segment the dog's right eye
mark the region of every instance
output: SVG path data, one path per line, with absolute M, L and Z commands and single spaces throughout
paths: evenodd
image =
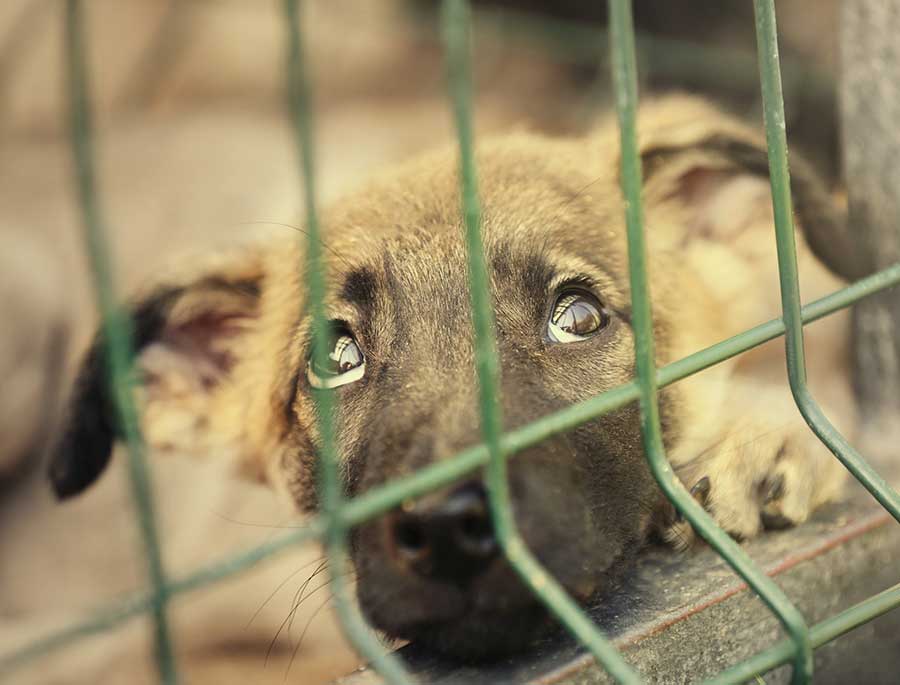
M 343 332 L 336 335 L 333 347 L 329 353 L 324 367 L 317 365 L 314 359 L 310 359 L 307 369 L 307 376 L 311 386 L 318 389 L 339 387 L 357 381 L 363 377 L 365 370 L 365 358 L 359 346 L 349 333 Z

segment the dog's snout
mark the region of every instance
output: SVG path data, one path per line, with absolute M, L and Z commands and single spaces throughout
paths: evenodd
M 485 570 L 496 555 L 497 545 L 491 521 L 486 491 L 481 483 L 472 482 L 458 488 L 433 505 L 394 512 L 387 519 L 388 544 L 396 560 L 411 572 L 424 577 L 463 584 Z

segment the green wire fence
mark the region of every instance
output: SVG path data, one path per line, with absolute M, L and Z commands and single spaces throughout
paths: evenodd
M 470 11 L 466 0 L 445 0 L 441 19 L 447 60 L 447 78 L 460 151 L 461 205 L 468 256 L 483 444 L 349 501 L 345 499 L 339 473 L 332 420 L 334 398 L 330 391 L 316 391 L 321 441 L 318 479 L 321 511 L 309 524 L 273 541 L 180 578 L 166 577 L 158 545 L 150 480 L 133 400 L 129 323 L 116 301 L 94 173 L 91 123 L 80 0 L 66 0 L 66 34 L 71 137 L 86 248 L 94 275 L 112 394 L 129 453 L 129 472 L 152 588 L 98 612 L 92 617 L 0 657 L 0 677 L 83 637 L 110 630 L 134 616 L 150 612 L 155 626 L 155 656 L 161 683 L 176 683 L 178 678 L 166 616 L 167 600 L 245 570 L 271 555 L 297 544 L 319 540 L 325 545 L 337 613 L 348 639 L 391 684 L 413 682 L 398 659 L 384 650 L 349 597 L 344 577 L 347 530 L 407 500 L 449 483 L 484 466 L 497 539 L 511 565 L 547 607 L 620 683 L 638 683 L 641 679 L 598 628 L 529 551 L 517 531 L 509 500 L 505 463 L 520 450 L 635 401 L 639 403 L 643 444 L 651 469 L 662 490 L 696 530 L 758 594 L 783 625 L 789 637 L 711 679 L 716 683 L 741 683 L 790 661 L 794 683 L 809 683 L 814 668 L 811 650 L 900 605 L 900 584 L 815 625 L 807 626 L 802 615 L 779 588 L 689 495 L 668 464 L 661 441 L 657 390 L 784 334 L 789 380 L 798 407 L 814 432 L 896 520 L 900 521 L 900 497 L 831 426 L 810 394 L 805 376 L 803 325 L 839 310 L 869 295 L 900 283 L 899 263 L 803 307 L 800 302 L 789 179 L 774 0 L 754 0 L 758 48 L 774 210 L 783 315 L 673 363 L 656 369 L 641 204 L 641 169 L 636 136 L 637 100 L 635 42 L 630 0 L 609 0 L 613 84 L 621 137 L 621 185 L 625 201 L 637 379 L 505 433 L 496 397 L 498 365 L 488 276 L 480 236 L 480 216 L 471 120 Z M 326 286 L 318 236 L 309 79 L 305 66 L 297 0 L 284 0 L 287 52 L 287 96 L 303 181 L 308 235 L 305 270 L 313 318 L 314 354 L 325 355 L 328 335 L 323 303 Z

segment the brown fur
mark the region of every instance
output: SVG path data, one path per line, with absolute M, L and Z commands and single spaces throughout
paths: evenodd
M 366 352 L 366 380 L 340 389 L 339 433 L 347 490 L 355 495 L 478 442 L 474 373 L 455 149 L 447 149 L 399 166 L 323 213 L 329 317 L 347 323 Z M 618 152 L 616 127 L 608 120 L 584 140 L 554 140 L 522 133 L 485 141 L 477 151 L 485 249 L 490 264 L 501 359 L 501 403 L 509 428 L 621 384 L 631 378 L 633 353 L 622 198 L 618 189 Z M 315 408 L 306 373 L 311 329 L 303 285 L 301 240 L 285 234 L 245 248 L 206 267 L 191 263 L 183 278 L 140 301 L 138 320 L 152 311 L 158 325 L 148 328 L 140 364 L 145 376 L 145 430 L 152 443 L 229 458 L 242 471 L 269 482 L 303 511 L 314 510 Z M 639 124 L 646 176 L 644 196 L 658 363 L 663 365 L 779 314 L 764 142 L 758 134 L 698 100 L 672 97 L 642 107 Z M 750 537 L 766 526 L 797 523 L 838 493 L 843 472 L 796 417 L 784 386 L 770 377 L 783 360 L 770 347 L 718 366 L 665 390 L 660 400 L 669 459 L 687 487 L 709 478 L 708 507 L 721 526 L 738 537 Z M 613 577 L 660 520 L 664 537 L 682 544 L 691 532 L 673 520 L 643 461 L 633 406 L 527 451 L 512 464 L 510 477 L 518 523 L 528 544 L 565 586 L 582 599 L 612 587 Z M 463 600 L 449 589 L 410 578 L 386 558 L 379 542 L 385 523 L 373 522 L 356 531 L 354 549 L 363 607 L 377 625 L 395 636 L 421 638 L 443 651 L 476 656 L 518 648 L 530 631 L 501 644 L 488 640 L 493 618 L 441 609 Z M 549 345 L 541 338 L 540 319 L 554 290 L 571 278 L 585 279 L 612 314 L 612 324 L 588 346 Z M 79 459 L 90 459 L 80 414 L 104 395 L 88 378 L 72 409 L 70 426 L 54 464 L 55 485 L 63 495 L 79 491 L 100 472 L 79 473 Z M 825 195 L 807 168 L 795 164 L 798 219 L 812 232 L 818 222 L 834 220 Z M 804 295 L 819 295 L 837 284 L 804 248 L 800 239 Z M 810 347 L 825 354 L 812 365 L 832 366 L 840 349 L 833 322 L 810 335 Z M 516 584 L 508 569 L 498 566 L 466 592 L 474 599 Z M 505 601 L 523 616 L 532 610 L 526 593 L 503 589 Z M 408 597 L 385 610 L 383 598 L 406 583 Z M 88 439 L 98 457 L 112 438 Z

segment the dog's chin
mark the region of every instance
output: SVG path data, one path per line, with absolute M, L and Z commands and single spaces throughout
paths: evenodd
M 511 610 L 480 613 L 468 613 L 458 618 L 436 622 L 424 622 L 403 626 L 390 632 L 401 638 L 408 639 L 416 648 L 457 662 L 472 663 L 487 663 L 525 652 L 537 640 L 553 630 L 554 625 L 545 608 L 537 602 Z
M 487 663 L 531 651 L 537 642 L 559 631 L 560 626 L 546 607 L 522 582 L 507 564 L 496 564 L 472 586 L 460 587 L 452 584 L 434 583 L 423 585 L 404 579 L 399 580 L 402 591 L 382 577 L 372 585 L 373 575 L 360 579 L 357 589 L 361 609 L 372 626 L 390 638 L 410 641 L 416 651 L 462 663 Z M 617 585 L 616 581 L 625 558 L 621 555 L 599 576 L 570 577 L 560 580 L 566 592 L 583 606 Z M 395 600 L 385 604 L 383 597 L 391 597 Z

